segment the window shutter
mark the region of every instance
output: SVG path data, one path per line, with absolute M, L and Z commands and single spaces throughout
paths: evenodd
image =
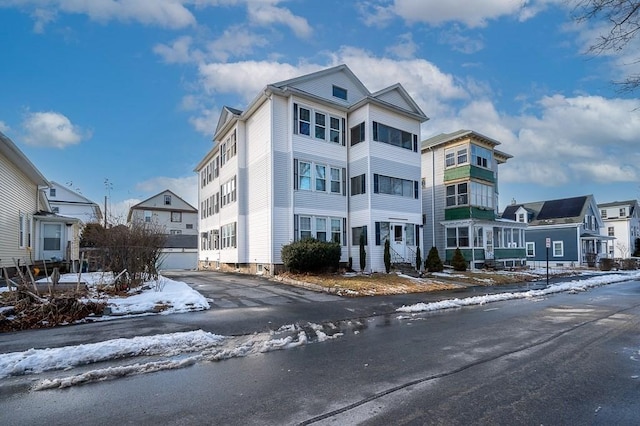
M 378 141 L 378 124 L 377 122 L 373 122 L 373 139 L 374 141 Z
M 414 198 L 417 199 L 419 198 L 419 185 L 417 181 L 414 181 Z
M 294 171 L 294 190 L 297 190 L 298 188 L 298 160 L 296 159 L 294 159 L 294 167 L 293 165 Z
M 342 136 L 342 146 L 345 146 L 346 144 L 346 121 L 343 117 L 342 120 L 342 130 L 341 128 Z
M 347 245 L 347 225 L 346 218 L 342 218 L 342 245 L 345 246 Z
M 367 227 L 366 225 L 362 227 L 362 232 L 364 235 L 365 236 L 364 241 L 365 239 L 364 244 L 367 245 L 368 243 L 368 236 Z
M 375 245 L 379 246 L 380 244 L 380 222 L 375 222 Z
M 360 141 L 364 141 L 365 139 L 365 122 L 362 122 L 360 125 Z
M 298 241 L 299 240 L 298 236 L 299 232 L 299 215 L 295 214 L 294 214 L 294 241 Z
M 293 104 L 294 109 L 293 116 L 294 114 L 294 119 L 293 121 L 294 125 L 293 132 L 294 134 L 298 134 L 298 104 L 296 103 Z
M 361 175 L 361 181 L 360 179 L 361 185 L 361 194 L 365 194 L 366 192 L 366 174 L 362 174 L 364 175 Z
M 418 146 L 417 139 L 417 135 L 414 134 L 413 137 L 413 150 L 414 152 L 418 152 Z
M 378 174 L 374 174 L 374 193 L 378 193 L 379 188 L 378 187 Z
M 415 238 L 416 246 L 419 247 L 420 247 L 420 226 L 416 224 L 415 227 Z
M 345 196 L 347 195 L 346 186 L 346 168 L 342 168 L 342 190 L 343 196 Z

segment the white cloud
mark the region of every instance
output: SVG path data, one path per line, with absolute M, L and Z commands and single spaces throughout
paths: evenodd
M 462 31 L 458 25 L 454 25 L 452 29 L 440 32 L 439 37 L 439 42 L 449 45 L 456 51 L 467 54 L 476 53 L 484 48 L 484 42 L 479 34 L 476 39 L 462 34 Z
M 218 109 L 205 109 L 201 109 L 199 115 L 190 117 L 189 121 L 196 131 L 208 136 L 212 137 L 215 131 L 218 121 L 220 113 Z
M 6 133 L 7 132 L 11 129 L 10 128 L 5 122 L 1 121 L 0 122 L 0 132 Z
M 512 16 L 522 20 L 528 19 L 543 10 L 548 1 L 538 1 L 524 2 L 520 0 L 485 0 L 481 1 L 453 0 L 446 1 L 438 0 L 395 0 L 393 7 L 394 12 L 408 22 L 424 22 L 431 25 L 438 25 L 448 22 L 460 22 L 471 28 L 476 27 L 483 27 L 487 25 L 487 21 L 505 16 Z
M 256 24 L 267 26 L 274 24 L 282 24 L 289 27 L 299 38 L 306 38 L 310 37 L 313 31 L 305 18 L 295 15 L 289 10 L 285 8 L 277 7 L 272 4 L 280 3 L 276 0 L 267 0 L 263 1 L 248 1 L 248 13 L 250 21 Z
M 141 182 L 136 185 L 136 190 L 146 192 L 148 196 L 152 196 L 165 190 L 169 189 L 190 204 L 195 207 L 198 205 L 198 179 L 195 173 L 193 175 L 179 178 L 165 177 L 157 177 Z
M 414 57 L 417 50 L 418 46 L 413 40 L 412 33 L 403 33 L 398 38 L 398 42 L 394 45 L 388 47 L 386 51 L 399 58 L 404 59 L 409 59 Z
M 170 45 L 159 43 L 153 47 L 153 52 L 161 56 L 166 63 L 188 63 L 196 61 L 202 55 L 197 51 L 191 51 L 192 39 L 190 36 L 182 36 L 172 41 Z
M 90 19 L 100 22 L 107 22 L 113 20 L 125 22 L 133 21 L 148 25 L 154 25 L 174 29 L 187 27 L 196 24 L 195 16 L 183 5 L 189 1 L 171 0 L 93 0 L 89 1 L 73 0 L 5 0 L 3 6 L 12 6 L 33 7 L 32 15 L 36 21 L 34 28 L 35 32 L 42 32 L 45 25 L 53 20 L 58 12 L 65 13 L 87 15 Z
M 87 139 L 91 137 L 90 132 L 86 132 L 77 126 L 72 124 L 70 120 L 62 114 L 52 111 L 47 112 L 42 112 L 28 113 L 22 124 L 25 132 L 24 141 L 27 145 L 61 148 L 80 143 L 83 139 Z
M 231 57 L 242 57 L 253 53 L 255 47 L 265 47 L 268 43 L 266 38 L 257 34 L 252 33 L 246 28 L 242 26 L 234 26 L 227 28 L 221 36 L 208 44 L 208 49 L 211 54 L 212 58 L 218 60 L 226 62 Z

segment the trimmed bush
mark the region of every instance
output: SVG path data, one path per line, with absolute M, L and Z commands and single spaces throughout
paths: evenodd
M 340 243 L 320 241 L 312 238 L 308 238 L 303 240 L 294 242 L 287 245 L 283 246 L 281 253 L 284 265 L 287 270 L 297 273 L 312 272 L 322 272 L 338 269 L 341 253 L 341 248 Z
M 621 261 L 621 265 L 620 265 L 622 270 L 636 270 L 638 267 L 636 259 L 631 259 L 627 258 L 629 259 L 624 259 Z
M 391 268 L 390 244 L 389 239 L 385 239 L 384 250 L 384 261 L 385 269 L 386 273 L 389 273 Z
M 425 261 L 425 269 L 429 272 L 443 272 L 444 266 L 439 256 L 438 251 L 436 247 L 432 247 L 429 252 Z
M 467 263 L 460 249 L 456 247 L 456 249 L 453 256 L 451 261 L 453 269 L 456 271 L 466 271 L 467 269 Z
M 415 266 L 417 271 L 420 271 L 422 262 L 421 256 L 421 252 L 420 247 L 417 247 L 416 250 L 416 255 Z
M 601 271 L 611 271 L 613 267 L 614 261 L 613 259 L 609 258 L 602 258 L 599 263 L 599 267 Z

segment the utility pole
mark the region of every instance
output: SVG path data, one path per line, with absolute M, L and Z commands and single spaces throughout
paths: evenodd
M 113 187 L 113 185 L 109 180 L 108 178 L 105 178 L 104 183 L 106 191 L 106 193 L 104 201 L 104 228 L 106 229 L 108 224 L 107 219 L 107 200 L 110 196 L 110 192 Z

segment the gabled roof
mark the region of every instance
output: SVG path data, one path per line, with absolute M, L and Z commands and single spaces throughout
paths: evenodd
M 185 211 L 195 213 L 199 211 L 190 204 L 170 190 L 167 189 L 163 191 L 152 196 L 129 208 L 129 210 L 127 218 L 127 222 L 130 222 L 133 210 L 151 210 L 174 211 Z M 155 198 L 163 196 L 165 195 L 170 195 L 181 201 L 185 206 L 185 208 L 177 208 L 173 205 L 169 206 L 160 205 L 162 206 L 150 206 L 148 203 Z
M 506 207 L 502 214 L 502 218 L 515 220 L 516 213 L 520 208 L 524 208 L 530 213 L 529 218 L 529 226 L 544 225 L 571 224 L 577 224 L 582 223 L 590 205 L 595 202 L 592 195 L 583 196 L 518 204 L 512 204 Z
M 58 192 L 62 191 L 72 195 L 77 200 L 71 200 L 70 198 L 66 198 L 62 197 L 57 193 L 55 199 L 50 199 L 54 197 L 49 197 L 51 202 L 79 202 L 96 205 L 98 205 L 78 192 L 71 190 L 67 185 L 63 185 L 55 181 L 50 181 L 50 187 L 54 188 L 58 190 Z
M 494 147 L 501 144 L 499 141 L 472 130 L 462 129 L 451 133 L 442 133 L 422 141 L 421 148 L 424 149 L 434 148 L 441 145 L 469 138 L 478 140 Z M 504 153 L 497 151 L 500 155 L 511 157 L 509 154 Z
M 336 66 L 297 77 L 272 84 L 270 86 L 281 88 L 293 86 L 322 77 L 341 72 L 345 74 L 354 85 L 367 96 L 372 95 L 369 91 L 359 79 L 355 75 L 346 64 Z
M 242 115 L 242 111 L 228 106 L 224 106 L 221 112 L 216 128 L 214 135 L 217 135 L 220 129 L 222 129 L 230 121 L 235 118 L 236 119 Z
M 13 141 L 1 132 L 0 133 L 0 154 L 2 154 L 6 157 L 34 183 L 39 186 L 49 186 L 49 182 L 13 142 Z

